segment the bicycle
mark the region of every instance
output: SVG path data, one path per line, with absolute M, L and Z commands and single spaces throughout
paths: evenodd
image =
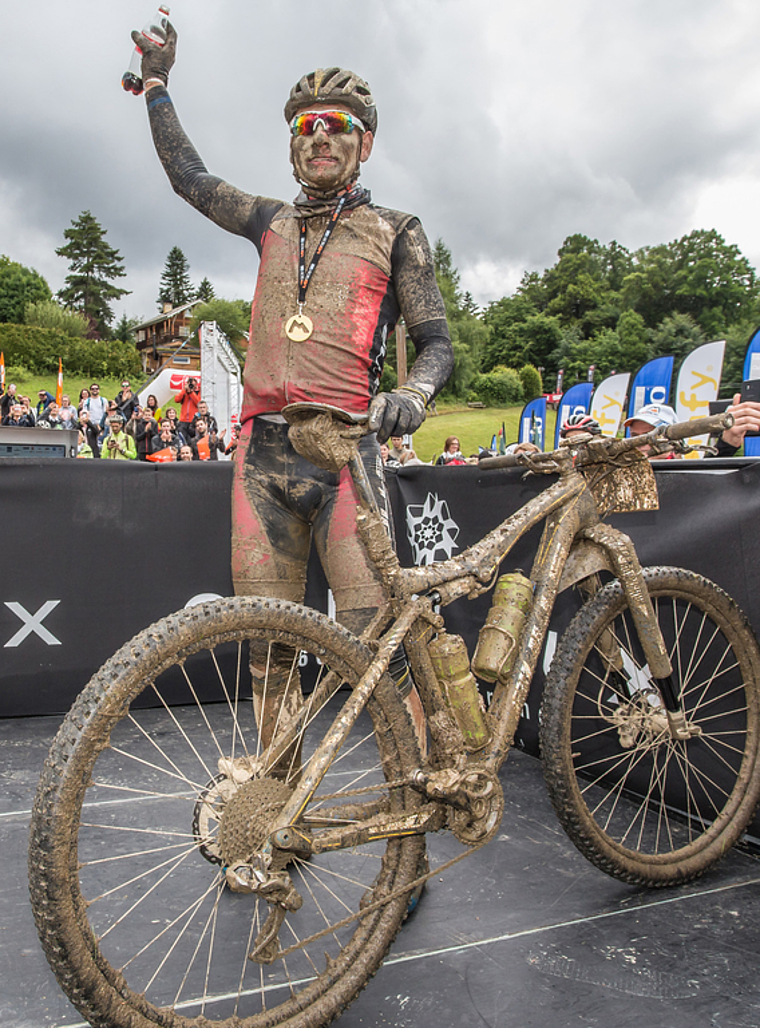
M 631 539 L 602 521 L 608 513 L 657 507 L 655 476 L 641 449 L 685 448 L 680 440 L 728 426 L 725 414 L 621 440 L 585 435 L 556 451 L 481 461 L 484 469 L 511 465 L 558 478 L 469 550 L 439 564 L 401 569 L 355 447 L 365 427 L 344 412 L 298 404 L 286 410 L 298 449 L 332 467 L 349 466 L 360 498 L 357 524 L 389 598 L 359 639 L 327 617 L 297 604 L 249 597 L 210 602 L 167 617 L 139 634 L 110 659 L 80 694 L 52 745 L 35 800 L 30 837 L 30 887 L 37 928 L 49 962 L 72 1003 L 96 1026 L 317 1026 L 337 1017 L 376 971 L 406 915 L 411 892 L 488 841 L 498 829 L 504 800 L 498 773 L 510 748 L 558 592 L 576 584 L 586 599 L 558 646 L 543 695 L 541 741 L 546 781 L 557 814 L 572 840 L 595 865 L 626 882 L 654 887 L 688 881 L 704 872 L 739 839 L 757 805 L 760 651 L 748 621 L 725 592 L 693 572 L 675 568 L 640 568 Z M 486 712 L 461 641 L 447 635 L 441 609 L 459 597 L 480 595 L 493 588 L 509 602 L 492 605 L 472 662 L 494 690 Z M 293 691 L 295 703 L 282 703 L 269 748 L 260 747 L 250 695 L 250 657 L 264 652 L 266 682 Z M 430 728 L 427 757 L 387 666 L 403 642 Z M 543 521 L 544 529 L 529 578 L 498 575 L 513 543 Z M 431 871 L 425 861 L 425 834 L 449 830 L 463 846 L 462 853 Z

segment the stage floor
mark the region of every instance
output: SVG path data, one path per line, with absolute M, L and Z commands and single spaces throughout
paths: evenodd
M 430 883 L 419 907 L 401 931 L 384 966 L 339 1022 L 341 1028 L 430 1028 L 481 1025 L 493 1028 L 637 1028 L 647 1025 L 674 1028 L 756 1028 L 760 1023 L 760 992 L 757 963 L 760 946 L 760 858 L 749 850 L 736 849 L 711 874 L 694 884 L 665 892 L 634 889 L 610 879 L 583 860 L 558 826 L 545 793 L 539 761 L 514 752 L 502 772 L 507 806 L 501 829 L 490 844 Z M 59 718 L 0 720 L 0 854 L 4 877 L 0 899 L 0 1023 L 5 1028 L 73 1028 L 84 1024 L 58 987 L 38 944 L 26 887 L 26 847 L 31 804 L 39 771 Z M 434 864 L 447 857 L 447 838 L 433 839 Z

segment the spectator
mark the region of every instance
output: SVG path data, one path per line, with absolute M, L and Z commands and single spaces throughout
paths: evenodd
M 190 444 L 185 443 L 179 448 L 178 461 L 192 461 L 197 459 Z
M 601 427 L 596 419 L 589 414 L 584 412 L 578 412 L 570 415 L 562 425 L 560 431 L 560 438 L 564 440 L 572 438 L 577 435 L 582 434 L 601 435 Z
M 676 424 L 678 420 L 675 410 L 668 405 L 651 403 L 642 407 L 631 417 L 624 421 L 624 427 L 628 428 L 630 436 L 638 436 L 648 433 L 654 428 Z M 641 447 L 641 452 L 651 459 L 675 459 L 681 456 L 673 451 L 663 454 L 651 453 L 651 447 L 647 445 Z
M 438 458 L 435 463 L 437 465 L 465 465 L 466 461 L 460 449 L 460 443 L 458 437 L 451 436 L 446 439 L 443 452 Z
M 10 383 L 7 389 L 0 398 L 0 421 L 9 415 L 11 407 L 19 401 L 17 394 L 17 387 L 15 383 Z
M 390 436 L 390 449 L 389 456 L 395 458 L 400 464 L 404 464 L 411 450 L 405 446 L 403 436 Z
M 240 423 L 235 423 L 232 427 L 231 438 L 229 443 L 225 449 L 224 453 L 228 456 L 233 454 L 237 447 L 241 429 Z
M 191 433 L 194 438 L 195 434 L 195 423 L 200 418 L 204 418 L 207 424 L 209 435 L 218 434 L 218 425 L 215 417 L 209 412 L 207 402 L 201 399 L 198 403 L 198 409 L 196 415 L 194 416 L 191 428 Z
M 165 418 L 170 421 L 174 433 L 179 447 L 183 445 L 188 441 L 181 429 L 176 410 L 172 407 L 168 407 L 165 413 Z
M 207 422 L 201 417 L 195 423 L 195 435 L 190 444 L 196 460 L 218 460 L 218 452 L 224 452 L 224 430 L 219 438 L 215 433 L 209 433 Z
M 393 454 L 393 452 L 387 443 L 380 443 L 380 454 L 382 462 L 385 468 L 393 468 L 397 469 L 401 467 L 401 463 Z
M 39 398 L 36 407 L 36 421 L 39 422 L 41 416 L 47 409 L 50 403 L 54 402 L 55 397 L 45 389 L 41 389 L 38 393 Z
M 178 448 L 176 437 L 172 430 L 171 422 L 167 419 L 164 419 L 161 424 L 160 431 L 151 438 L 150 449 L 151 456 L 166 450 L 171 450 L 174 456 L 169 459 L 177 459 Z
M 53 400 L 45 409 L 37 420 L 37 427 L 53 429 L 63 429 L 65 426 L 60 414 L 58 404 Z
M 21 396 L 21 402 L 24 414 L 29 417 L 32 428 L 36 424 L 36 420 L 34 412 L 32 408 L 31 399 L 29 396 Z
M 126 423 L 128 423 L 139 404 L 138 398 L 132 391 L 129 380 L 124 379 L 121 384 L 121 390 L 117 395 L 115 400 L 117 408 Z
M 153 394 L 149 394 L 147 398 L 145 406 L 150 410 L 153 417 L 157 424 L 160 424 L 162 417 L 162 411 L 158 404 L 157 397 Z
M 2 425 L 9 427 L 34 427 L 35 422 L 33 417 L 30 413 L 26 413 L 21 403 L 16 403 L 11 406 L 8 414 L 2 418 Z
M 89 389 L 84 388 L 80 391 L 79 398 L 77 408 L 80 413 L 85 405 L 85 401 L 89 399 L 90 395 Z
M 100 458 L 99 437 L 101 433 L 99 427 L 92 424 L 88 410 L 81 410 L 79 416 L 79 430 L 84 432 L 87 444 L 89 446 L 92 458 Z
M 197 412 L 200 399 L 198 380 L 193 377 L 188 377 L 181 392 L 174 397 L 175 401 L 181 404 L 181 411 L 179 419 L 180 429 L 187 440 L 192 436 L 192 422 Z
M 123 459 L 135 460 L 137 455 L 134 440 L 124 430 L 123 417 L 118 413 L 112 413 L 109 417 L 109 432 L 103 444 L 102 455 L 104 459 Z
M 104 437 L 107 432 L 107 416 L 109 401 L 101 395 L 99 383 L 92 382 L 89 392 L 89 396 L 83 402 L 82 409 L 88 410 L 91 423 L 99 428 Z
M 745 436 L 748 432 L 753 433 L 760 433 L 760 403 L 752 401 L 741 402 L 741 394 L 737 393 L 733 398 L 733 402 L 726 410 L 734 416 L 734 425 L 729 429 L 724 430 L 717 441 L 717 453 L 709 455 L 720 457 L 733 456 L 743 444 Z
M 91 446 L 88 441 L 84 430 L 80 426 L 78 434 L 77 458 L 93 458 L 94 455 Z
M 148 454 L 152 452 L 152 441 L 157 435 L 157 426 L 150 409 L 145 407 L 138 416 L 135 410 L 135 416 L 133 432 L 136 445 L 138 459 L 143 461 L 147 460 Z
M 78 426 L 78 409 L 71 404 L 69 396 L 63 393 L 62 400 L 62 404 L 59 412 L 63 423 L 63 427 L 69 429 L 76 429 Z

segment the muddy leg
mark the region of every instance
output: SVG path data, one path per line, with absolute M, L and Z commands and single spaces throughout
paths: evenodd
M 281 734 L 290 721 L 297 716 L 304 704 L 298 664 L 299 654 L 289 647 L 276 644 L 265 649 L 251 646 L 250 662 L 254 713 L 259 731 L 262 752 L 265 752 L 277 735 Z M 290 747 L 268 771 L 273 777 L 294 783 L 301 774 L 301 742 L 299 741 Z

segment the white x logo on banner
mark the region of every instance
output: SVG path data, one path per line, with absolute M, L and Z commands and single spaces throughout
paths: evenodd
M 62 644 L 42 623 L 43 619 L 62 601 L 58 600 L 47 600 L 35 614 L 30 614 L 20 603 L 5 601 L 5 605 L 24 622 L 22 626 L 5 645 L 5 648 L 18 646 L 31 632 L 35 632 L 49 646 Z

